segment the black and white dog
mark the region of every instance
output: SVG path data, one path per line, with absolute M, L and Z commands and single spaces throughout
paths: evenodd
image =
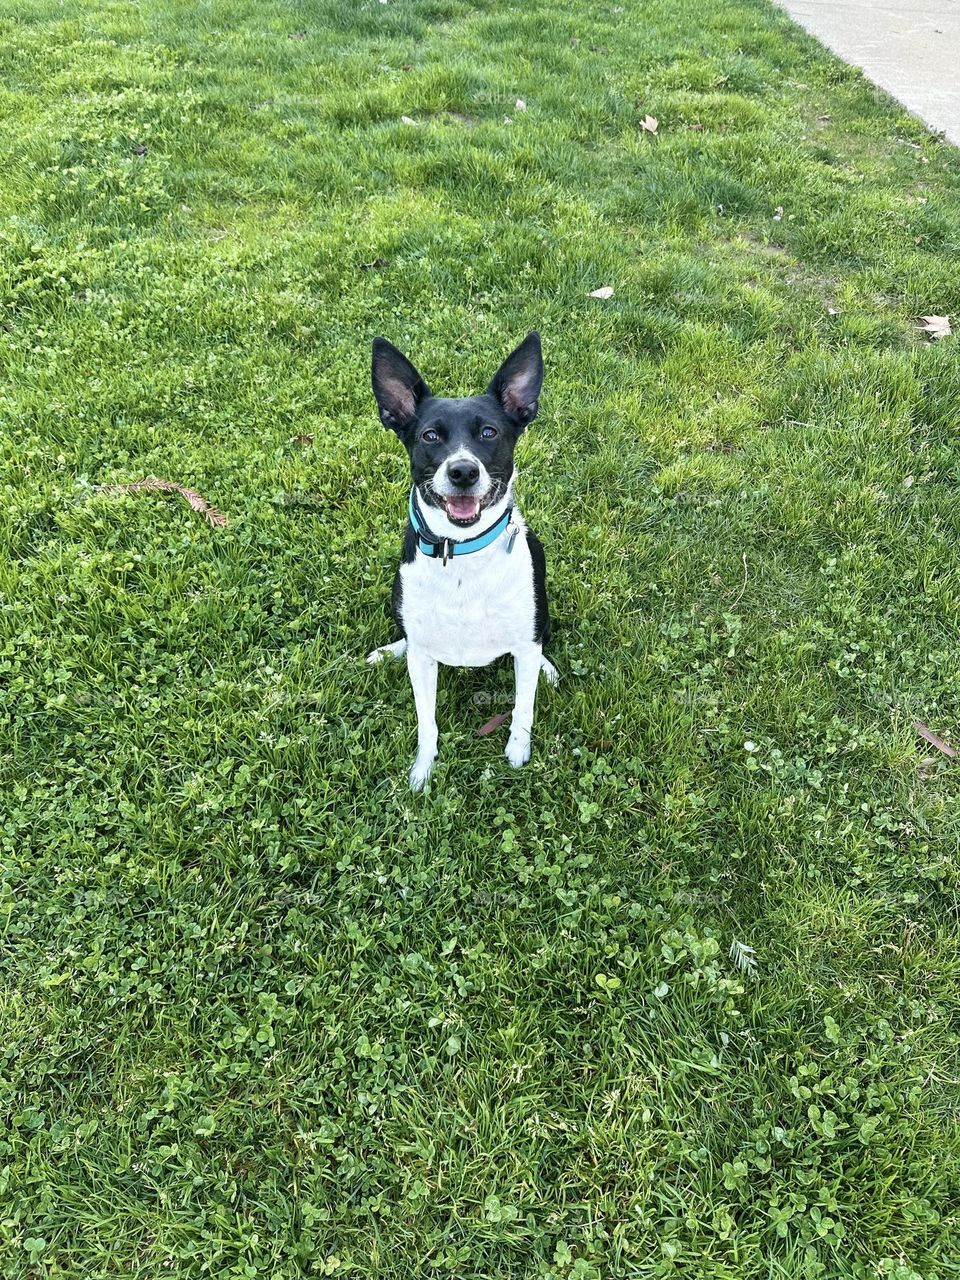
M 438 664 L 481 667 L 506 654 L 514 656 L 516 691 L 506 757 L 517 768 L 529 761 L 536 688 L 541 670 L 552 684 L 558 675 L 541 651 L 550 633 L 543 548 L 513 503 L 514 449 L 521 432 L 536 415 L 544 373 L 539 335 L 533 331 L 502 365 L 483 394 L 464 398 L 435 397 L 406 356 L 381 337 L 373 341 L 372 384 L 382 423 L 398 435 L 410 457 L 412 480 L 402 559 L 393 586 L 393 614 L 404 638 L 368 654 L 372 664 L 387 655 L 406 656 L 418 717 L 418 751 L 409 776 L 412 789 L 423 789 L 437 756 L 436 692 Z

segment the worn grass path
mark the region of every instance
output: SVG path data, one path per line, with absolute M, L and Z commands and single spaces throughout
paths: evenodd
M 915 717 L 960 746 L 960 375 L 955 338 L 928 344 L 914 317 L 960 313 L 960 158 L 759 1 L 489 2 L 91 4 L 29 0 L 0 10 L 0 548 L 0 924 L 0 1273 L 5 1277 L 475 1277 L 936 1280 L 960 1275 L 958 767 L 916 737 Z M 441 759 L 429 794 L 406 792 L 415 716 L 402 667 L 366 667 L 364 653 L 393 637 L 385 609 L 406 496 L 402 452 L 377 422 L 368 388 L 368 341 L 378 331 L 405 347 L 440 392 L 474 392 L 531 326 L 543 331 L 548 373 L 542 413 L 521 447 L 523 508 L 548 549 L 561 688 L 542 689 L 533 764 L 517 775 L 476 728 L 510 697 L 508 669 L 442 674 Z M 216 530 L 174 495 L 97 489 L 151 475 L 195 488 L 230 518 Z

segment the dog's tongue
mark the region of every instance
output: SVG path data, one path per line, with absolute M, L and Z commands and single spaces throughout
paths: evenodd
M 479 512 L 480 503 L 478 497 L 448 497 L 446 501 L 446 507 L 449 515 L 458 520 L 466 520 L 475 518 Z

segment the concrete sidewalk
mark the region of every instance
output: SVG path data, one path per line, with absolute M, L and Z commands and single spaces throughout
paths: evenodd
M 862 68 L 868 78 L 900 100 L 910 112 L 922 118 L 933 130 L 942 130 L 953 143 L 960 144 L 960 0 L 843 0 L 777 0 L 796 21 L 847 62 Z

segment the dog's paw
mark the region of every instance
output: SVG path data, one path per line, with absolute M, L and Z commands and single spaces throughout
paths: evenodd
M 436 759 L 436 752 L 426 755 L 417 755 L 409 774 L 409 781 L 410 789 L 415 792 L 422 791 L 432 773 L 433 766 Z
M 506 746 L 505 755 L 510 764 L 515 768 L 520 768 L 529 761 L 531 754 L 531 746 L 529 734 L 516 738 L 511 735 Z
M 541 671 L 550 685 L 554 687 L 558 685 L 560 678 L 559 671 L 544 657 L 541 662 Z
M 406 651 L 407 644 L 406 639 L 375 649 L 368 654 L 366 660 L 368 664 L 375 664 L 387 657 L 399 658 L 403 656 Z

